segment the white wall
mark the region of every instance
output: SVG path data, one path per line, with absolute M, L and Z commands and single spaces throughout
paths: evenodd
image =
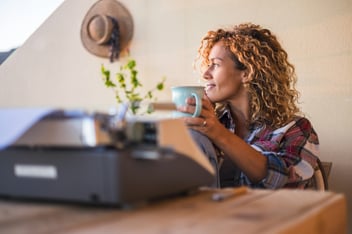
M 245 1 L 235 0 L 180 0 L 176 1 L 154 0 L 121 0 L 134 16 L 135 30 L 131 50 L 132 57 L 136 58 L 140 72 L 140 78 L 147 88 L 160 79 L 163 75 L 167 76 L 167 90 L 159 96 L 159 100 L 170 100 L 169 89 L 172 85 L 197 82 L 198 74 L 194 73 L 191 66 L 201 38 L 209 29 L 249 21 L 271 28 L 277 35 L 288 52 L 291 62 L 296 65 L 303 110 L 314 124 L 321 141 L 322 159 L 332 161 L 333 167 L 330 182 L 331 190 L 345 193 L 348 197 L 350 213 L 352 209 L 352 189 L 349 180 L 352 176 L 352 146 L 350 142 L 352 107 L 352 0 L 300 0 L 292 1 L 270 0 L 263 1 L 249 0 Z M 100 74 L 100 64 L 104 63 L 114 71 L 118 69 L 118 62 L 108 66 L 108 60 L 93 56 L 84 49 L 80 40 L 80 27 L 84 16 L 95 0 L 66 0 L 54 13 L 0 68 L 0 107 L 49 106 L 71 108 L 107 109 L 115 104 L 112 94 L 103 85 Z

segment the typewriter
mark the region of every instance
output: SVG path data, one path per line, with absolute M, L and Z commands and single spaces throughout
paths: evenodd
M 106 113 L 56 109 L 41 117 L 27 128 L 19 137 L 10 144 L 0 150 L 0 197 L 19 198 L 74 202 L 107 205 L 124 205 L 153 200 L 186 193 L 202 186 L 208 186 L 214 183 L 215 174 L 211 165 L 192 139 L 183 123 L 176 119 L 160 119 L 156 120 L 139 118 L 126 118 L 124 113 Z

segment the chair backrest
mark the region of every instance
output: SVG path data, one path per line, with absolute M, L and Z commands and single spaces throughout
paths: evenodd
M 332 166 L 332 162 L 322 161 L 321 162 L 321 163 L 327 178 L 329 178 Z
M 328 190 L 329 189 L 328 180 L 331 170 L 332 166 L 332 162 L 322 161 L 321 162 L 318 158 L 318 167 L 315 171 L 313 176 L 310 180 L 306 188 L 307 189 L 312 189 L 322 191 Z

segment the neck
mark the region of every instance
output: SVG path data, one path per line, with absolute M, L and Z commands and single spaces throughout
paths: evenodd
M 248 135 L 249 129 L 248 123 L 249 119 L 249 109 L 248 100 L 243 100 L 239 101 L 235 101 L 229 102 L 229 104 L 231 111 L 231 115 L 233 118 L 235 122 L 236 128 L 235 130 L 237 135 L 243 139 Z

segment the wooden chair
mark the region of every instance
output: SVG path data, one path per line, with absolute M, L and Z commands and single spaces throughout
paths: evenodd
M 315 171 L 313 177 L 310 179 L 306 188 L 308 189 L 312 189 L 320 191 L 325 191 L 329 189 L 328 179 L 331 171 L 332 166 L 332 162 L 322 161 L 321 162 L 318 158 L 318 167 Z

